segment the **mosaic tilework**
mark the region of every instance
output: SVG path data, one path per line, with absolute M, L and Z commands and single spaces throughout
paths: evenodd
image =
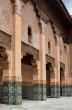
M 16 104 L 21 104 L 22 102 L 22 84 L 20 83 L 16 83 L 15 86 L 15 92 L 16 100 Z
M 64 86 L 60 87 L 54 86 L 56 87 L 52 86 L 51 89 L 51 97 L 55 97 L 66 96 L 72 96 L 72 86 Z
M 67 86 L 68 94 L 68 96 L 72 96 L 72 86 Z
M 46 86 L 44 85 L 34 85 L 34 94 L 33 99 L 36 100 L 45 100 L 46 98 Z
M 61 92 L 61 96 L 66 96 L 66 90 L 65 86 L 61 86 L 63 87 L 60 87 Z
M 58 98 L 60 95 L 60 88 L 57 86 L 51 86 L 51 97 L 54 98 Z
M 9 89 L 8 82 L 3 82 L 3 100 L 2 98 L 3 102 L 3 103 L 8 104 L 9 104 Z
M 72 86 L 69 86 L 69 93 L 71 97 L 72 95 Z
M 63 86 L 61 87 L 62 91 L 62 96 L 72 96 L 72 86 Z
M 21 83 L 17 82 L 11 83 L 13 82 L 4 82 L 3 85 L 3 103 L 8 104 L 21 104 L 22 102 L 22 90 Z
M 3 96 L 2 91 L 2 84 L 0 84 L 0 103 L 2 103 L 2 94 Z

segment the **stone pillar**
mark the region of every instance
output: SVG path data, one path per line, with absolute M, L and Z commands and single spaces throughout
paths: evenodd
M 42 89 L 40 83 L 40 61 L 38 59 L 38 61 L 33 59 L 32 61 L 32 65 L 33 75 L 33 99 L 36 100 L 42 100 Z
M 35 61 L 34 59 L 32 63 L 33 71 L 33 84 L 34 92 L 33 99 L 38 100 L 45 100 L 46 98 L 46 61 L 45 56 L 46 58 L 45 51 L 45 25 L 43 21 L 40 21 L 40 46 L 39 55 L 39 59 Z
M 69 45 L 69 59 L 68 57 L 69 63 L 69 67 L 68 80 L 68 95 L 71 96 L 72 96 L 72 41 Z
M 0 48 L 0 54 L 2 59 L 0 59 L 0 69 L 3 71 L 0 71 L 1 72 L 3 73 L 0 73 L 1 74 L 3 75 L 1 76 L 0 77 L 1 77 L 0 81 L 2 78 L 2 81 L 0 82 L 2 87 L 0 87 L 1 91 L 0 89 L 0 101 L 2 104 L 4 96 L 2 88 L 4 88 L 3 85 L 5 78 L 6 80 L 9 73 L 8 69 L 9 70 L 8 56 L 5 48 L 1 47 Z M 8 70 L 7 71 L 4 75 L 4 70 Z M 2 92 L 2 93 L 1 94 L 1 92 Z
M 14 22 L 13 27 L 14 25 L 13 30 L 13 35 L 11 41 L 11 59 L 8 60 L 10 60 L 9 63 L 9 69 L 5 69 L 3 74 L 7 73 L 8 75 L 5 77 L 4 75 L 3 80 L 3 103 L 12 104 L 21 104 L 22 102 L 22 91 L 21 86 L 22 88 L 21 83 L 22 83 L 21 68 L 21 1 L 19 0 L 15 0 L 12 2 L 13 8 L 13 24 Z
M 55 50 L 56 48 L 55 53 L 56 53 L 55 58 L 55 97 L 59 97 L 60 95 L 60 52 L 59 41 L 59 37 L 55 32 Z
M 61 93 L 62 91 L 61 96 L 67 96 L 66 93 L 67 95 L 67 90 L 65 82 L 65 68 L 62 68 L 62 70 L 60 70 L 61 77 L 60 75 L 61 79 L 60 86 Z
M 55 72 L 55 65 L 52 64 L 50 68 L 50 73 L 51 77 L 50 75 L 51 79 L 50 81 L 51 93 L 51 97 L 54 98 L 58 97 L 58 93 L 57 95 L 58 91 L 58 86 L 56 85 Z
M 40 33 L 41 31 L 40 35 L 41 33 L 40 39 L 41 43 L 40 41 L 40 54 L 39 58 L 40 56 L 40 61 L 41 65 L 40 66 L 41 70 L 40 73 L 41 71 L 40 78 L 41 82 L 43 91 L 42 95 L 44 96 L 42 96 L 44 101 L 46 98 L 46 53 L 45 48 L 46 50 L 45 45 L 45 36 L 46 38 L 45 34 L 46 30 L 46 26 L 45 22 L 41 20 L 40 22 L 41 24 L 41 29 Z
M 45 35 L 46 25 L 44 21 L 40 20 L 40 49 L 39 53 L 40 67 L 40 83 L 42 90 L 42 95 L 41 93 L 42 99 L 43 100 L 47 99 L 46 98 L 46 59 L 45 46 Z
M 45 97 L 44 96 L 44 92 L 46 96 L 46 92 L 45 88 L 46 90 L 46 85 L 43 84 L 41 80 L 41 72 L 40 67 L 41 65 L 39 60 L 32 60 L 32 64 L 33 72 L 33 91 L 34 95 L 33 93 L 33 99 L 36 100 L 43 100 L 47 98 Z

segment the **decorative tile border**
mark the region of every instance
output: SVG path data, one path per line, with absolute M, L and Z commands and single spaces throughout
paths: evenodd
M 41 84 L 42 85 L 39 84 L 38 86 L 37 84 L 33 86 L 34 90 L 34 92 L 33 99 L 36 100 L 45 100 L 46 98 L 46 86 Z
M 19 82 L 3 82 L 2 91 L 3 91 L 2 94 L 2 102 L 5 104 L 21 104 L 22 102 L 22 84 Z M 37 100 L 46 100 L 46 85 L 40 84 L 34 84 L 36 85 L 32 85 L 34 86 L 30 88 L 33 90 L 29 91 L 33 93 L 31 93 L 32 95 L 30 99 Z M 51 97 L 56 98 L 60 97 L 60 87 L 58 86 L 51 86 Z M 72 86 L 63 86 L 61 87 L 62 89 L 62 96 L 72 96 Z M 29 92 L 28 90 L 30 89 L 27 90 L 29 94 Z
M 21 104 L 22 102 L 22 87 L 20 82 L 3 82 L 3 103 L 8 104 Z

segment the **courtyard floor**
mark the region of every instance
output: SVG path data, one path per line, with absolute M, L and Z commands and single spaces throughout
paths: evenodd
M 30 100 L 31 101 L 25 100 L 23 100 L 22 105 L 10 105 L 0 104 L 0 110 L 72 110 L 72 97 L 63 97 L 55 99 L 53 98 L 49 98 L 45 101 L 32 101 Z

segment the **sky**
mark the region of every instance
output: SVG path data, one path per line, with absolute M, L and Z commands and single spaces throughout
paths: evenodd
M 72 0 L 63 0 L 64 3 L 67 8 L 69 13 L 70 13 L 71 16 L 72 14 Z

